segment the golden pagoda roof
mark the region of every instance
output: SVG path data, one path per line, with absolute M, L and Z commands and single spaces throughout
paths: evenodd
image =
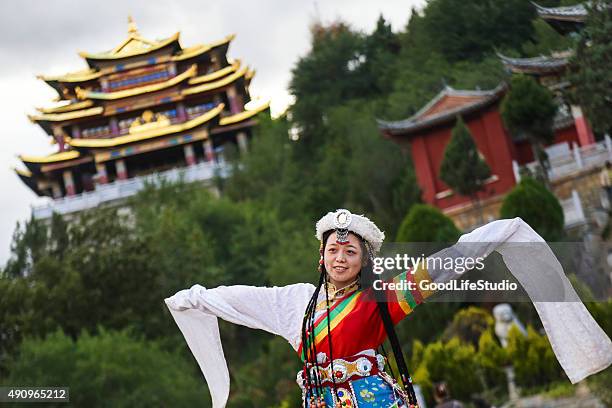
M 182 73 L 166 81 L 148 85 L 112 92 L 97 92 L 84 90 L 80 88 L 76 88 L 77 97 L 81 99 L 91 99 L 114 100 L 161 90 L 168 88 L 177 84 L 188 78 L 194 77 L 197 72 L 197 65 L 193 64 L 191 67 Z
M 251 109 L 229 116 L 223 118 L 219 120 L 219 125 L 224 126 L 229 125 L 243 121 L 250 118 L 263 111 L 269 108 L 270 104 L 270 101 L 268 101 L 262 104 L 261 104 L 255 108 Z
M 31 122 L 50 121 L 54 122 L 74 119 L 91 116 L 95 116 L 103 113 L 104 108 L 100 106 L 98 107 L 93 107 L 88 109 L 58 113 L 53 113 L 37 115 L 27 115 Z
M 216 71 L 189 79 L 188 84 L 198 84 L 202 83 L 209 82 L 216 79 L 221 78 L 239 69 L 241 64 L 241 60 L 235 60 L 232 64 L 225 67 Z
M 13 170 L 19 175 L 24 177 L 28 177 L 28 178 L 32 176 L 32 173 L 28 170 L 24 170 L 13 167 Z
M 38 183 L 34 178 L 32 173 L 28 170 L 21 170 L 13 167 L 13 169 L 19 178 L 34 192 L 39 196 L 43 195 L 43 194 L 38 187 Z
M 229 43 L 235 38 L 235 34 L 231 34 L 218 41 L 207 44 L 201 44 L 183 49 L 180 53 L 172 57 L 172 61 L 180 61 L 195 57 L 204 53 L 212 49 Z
M 80 157 L 80 153 L 75 150 L 71 150 L 62 152 L 55 153 L 45 156 L 37 156 L 19 155 L 19 157 L 23 162 L 32 163 L 37 163 L 41 164 L 46 163 L 52 163 L 74 159 Z
M 128 37 L 116 47 L 109 51 L 98 53 L 79 52 L 79 55 L 84 58 L 94 60 L 112 60 L 136 56 L 146 54 L 162 48 L 179 40 L 180 31 L 165 39 L 153 41 L 144 38 L 140 35 L 130 15 L 128 18 Z
M 48 114 L 51 113 L 59 113 L 68 112 L 81 109 L 86 108 L 93 106 L 93 101 L 89 100 L 74 103 L 66 104 L 60 106 L 45 108 L 36 108 L 39 112 Z
M 66 82 L 70 83 L 79 82 L 83 82 L 99 78 L 103 72 L 92 69 L 85 69 L 83 70 L 77 71 L 60 75 L 53 76 L 47 75 L 37 75 L 37 78 L 43 80 L 47 82 Z
M 219 88 L 229 84 L 233 82 L 246 74 L 248 70 L 246 67 L 244 67 L 238 71 L 219 80 L 202 84 L 197 86 L 181 90 L 181 95 L 188 95 L 195 94 Z
M 106 139 L 67 139 L 67 141 L 72 147 L 97 148 L 102 148 L 111 147 L 158 137 L 176 133 L 192 129 L 209 121 L 220 114 L 224 107 L 223 102 L 214 108 L 190 120 L 183 123 L 153 128 L 118 137 Z

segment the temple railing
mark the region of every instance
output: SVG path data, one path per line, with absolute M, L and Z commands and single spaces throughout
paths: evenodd
M 164 182 L 177 182 L 182 181 L 187 183 L 210 180 L 217 175 L 224 177 L 228 175 L 230 166 L 224 161 L 204 162 L 181 168 L 176 168 L 143 176 L 139 176 L 124 180 L 117 180 L 111 183 L 97 185 L 95 190 L 75 195 L 52 200 L 43 204 L 32 206 L 32 213 L 35 219 L 45 219 L 51 217 L 53 213 L 67 214 L 90 209 L 106 204 L 125 199 L 138 193 L 148 184 L 158 185 Z
M 564 216 L 564 223 L 566 228 L 574 227 L 586 223 L 586 218 L 582 202 L 578 193 L 576 190 L 572 190 L 571 197 L 563 200 L 560 200 L 560 204 L 563 210 Z
M 584 170 L 603 167 L 608 160 L 612 162 L 612 141 L 608 135 L 605 135 L 604 140 L 600 142 L 585 146 L 579 147 L 574 142 L 571 150 L 566 142 L 551 146 L 547 150 L 549 158 L 550 169 L 548 171 L 549 180 L 553 181 L 561 178 Z M 539 164 L 535 161 L 524 165 L 532 174 L 536 174 Z M 513 168 L 516 182 L 520 181 L 520 169 L 517 163 L 513 161 Z

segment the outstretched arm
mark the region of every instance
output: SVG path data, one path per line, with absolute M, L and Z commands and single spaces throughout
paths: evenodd
M 195 285 L 189 289 L 183 290 L 164 300 L 200 367 L 209 386 L 214 408 L 225 407 L 229 393 L 229 374 L 222 347 L 217 318 L 219 317 L 230 322 L 252 328 L 264 330 L 283 337 L 297 350 L 302 319 L 307 304 L 314 291 L 314 286 L 309 284 L 296 284 L 282 287 L 223 286 L 211 289 L 207 289 L 200 285 Z
M 539 316 L 557 359 L 573 384 L 590 375 L 606 368 L 612 363 L 612 343 L 584 306 L 566 276 L 560 263 L 544 239 L 520 218 L 493 221 L 467 234 L 462 235 L 456 244 L 431 256 L 443 258 L 485 258 L 495 251 L 499 253 L 508 269 L 524 288 L 532 301 Z M 417 271 L 413 276 L 417 279 L 428 279 L 434 282 L 441 283 L 461 277 L 463 273 L 442 268 L 437 270 Z M 432 294 L 417 292 L 423 300 Z
M 260 329 L 285 338 L 296 350 L 299 343 L 299 333 L 304 312 L 308 301 L 314 291 L 314 285 L 300 283 L 281 287 L 257 287 L 241 285 L 231 286 L 222 286 L 211 289 L 207 289 L 200 285 L 195 285 L 188 289 L 182 290 L 165 300 L 168 307 L 176 311 L 183 311 L 189 309 L 196 309 L 201 312 L 213 315 L 229 322 L 256 329 Z

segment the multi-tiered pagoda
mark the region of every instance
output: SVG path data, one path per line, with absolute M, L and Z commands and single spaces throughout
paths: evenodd
M 122 186 L 134 185 L 146 175 L 183 168 L 193 173 L 191 179 L 210 178 L 211 170 L 221 160 L 216 156 L 228 143 L 235 144 L 240 152 L 246 152 L 256 114 L 269 108 L 267 102 L 252 108 L 249 85 L 254 73 L 237 60 L 228 59 L 226 54 L 233 35 L 216 42 L 183 48 L 179 41 L 179 32 L 163 40 L 153 41 L 143 38 L 130 18 L 127 38 L 112 50 L 99 53 L 79 53 L 88 65 L 87 69 L 58 76 L 39 76 L 58 92 L 60 105 L 38 109 L 40 113 L 30 116 L 31 121 L 41 126 L 57 147 L 57 152 L 44 157 L 20 156 L 28 171 L 17 170 L 18 175 L 37 195 L 52 197 L 59 213 L 82 209 L 93 206 L 78 201 L 103 202 L 107 198 L 121 198 L 117 192 Z

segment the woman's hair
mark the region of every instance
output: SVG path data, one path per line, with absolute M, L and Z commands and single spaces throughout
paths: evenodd
M 315 312 L 318 298 L 322 287 L 325 291 L 327 311 L 330 306 L 329 300 L 327 272 L 323 260 L 327 240 L 334 230 L 329 230 L 323 234 L 320 252 L 321 260 L 319 264 L 320 279 L 306 309 L 302 326 L 302 350 L 304 362 L 304 378 L 306 382 L 306 389 L 311 390 L 311 395 L 315 397 L 322 397 L 322 388 L 319 373 L 314 331 Z M 390 341 L 399 372 L 399 376 L 409 398 L 408 404 L 417 404 L 416 397 L 401 348 L 388 309 L 384 292 L 374 291 L 379 312 L 387 335 Z M 369 288 L 374 280 L 374 274 L 372 268 L 372 252 L 367 242 L 359 235 L 352 232 L 359 240 L 362 251 L 362 267 L 359 273 L 360 288 Z M 327 319 L 329 355 L 332 373 L 334 373 L 333 360 L 333 345 L 331 339 L 330 318 Z M 337 399 L 337 393 L 334 374 L 332 377 L 334 395 Z M 381 349 L 386 356 L 385 348 Z M 394 378 L 394 372 L 390 372 Z

